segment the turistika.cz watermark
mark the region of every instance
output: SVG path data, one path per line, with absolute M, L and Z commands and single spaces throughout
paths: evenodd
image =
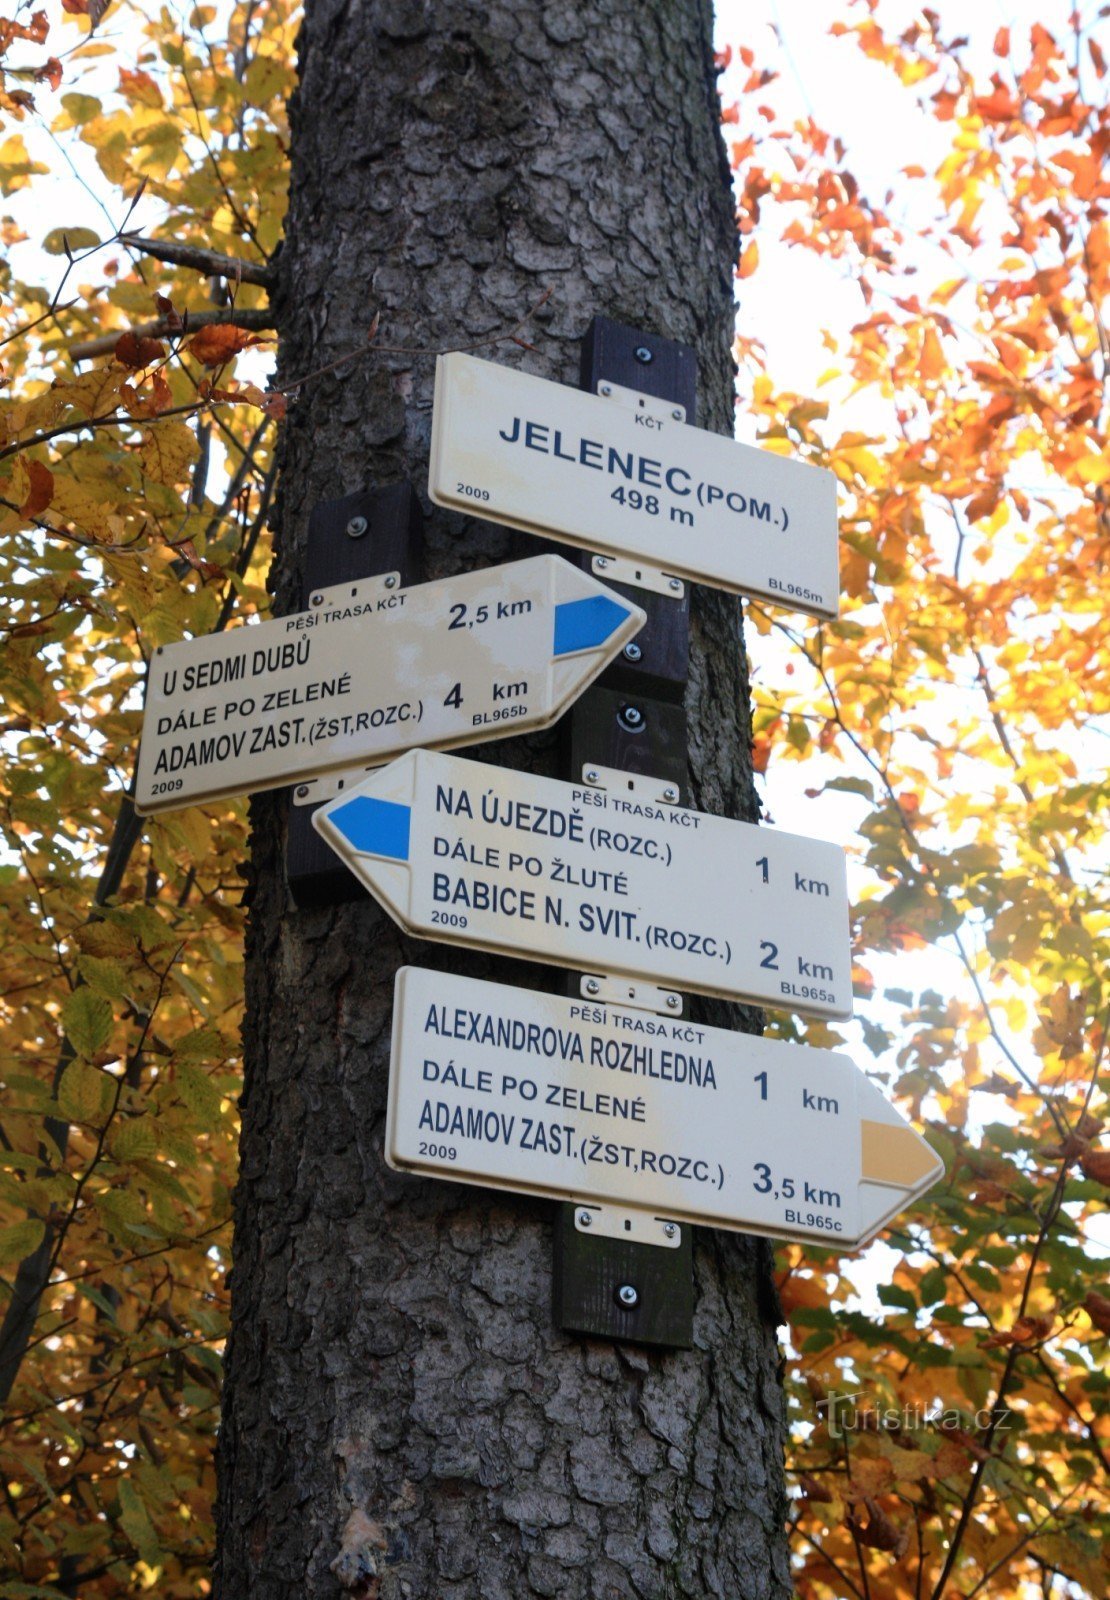
M 864 1390 L 848 1394 L 831 1393 L 817 1408 L 825 1419 L 831 1438 L 840 1438 L 847 1434 L 862 1432 L 910 1432 L 928 1429 L 944 1432 L 961 1432 L 984 1431 L 992 1427 L 995 1432 L 1007 1429 L 1011 1413 L 1008 1407 L 998 1416 L 991 1407 L 982 1408 L 971 1414 L 954 1409 L 913 1405 L 898 1407 L 881 1406 L 866 1403 Z

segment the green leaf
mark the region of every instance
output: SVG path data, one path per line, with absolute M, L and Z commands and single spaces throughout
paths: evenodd
M 140 1116 L 116 1123 L 109 1138 L 109 1146 L 112 1157 L 120 1163 L 151 1158 L 157 1154 L 158 1141 L 146 1118 Z
M 110 959 L 83 954 L 78 960 L 79 971 L 89 988 L 96 994 L 110 1001 L 125 999 L 130 974 L 125 963 Z
M 0 1265 L 21 1261 L 37 1249 L 45 1234 L 45 1223 L 35 1218 L 29 1218 L 0 1229 Z
M 114 1018 L 111 1004 L 101 996 L 94 994 L 88 986 L 83 985 L 68 996 L 62 1007 L 62 1021 L 71 1044 L 78 1054 L 91 1059 L 102 1053 L 110 1035 Z
M 54 228 L 44 238 L 42 247 L 48 253 L 54 255 L 65 255 L 67 244 L 70 253 L 74 254 L 97 246 L 101 242 L 98 234 L 87 227 L 76 226 L 67 228 Z
M 91 1284 L 78 1282 L 75 1286 L 76 1292 L 83 1297 L 87 1299 L 113 1324 L 117 1321 L 118 1314 L 117 1309 L 108 1298 Z
M 160 1543 L 145 1506 L 130 1481 L 126 1477 L 119 1480 L 120 1525 L 142 1559 L 150 1566 L 157 1565 L 160 1553 Z
M 839 777 L 824 783 L 824 789 L 828 791 L 852 793 L 862 796 L 870 802 L 874 802 L 874 790 L 872 784 L 865 779 L 853 777 Z
M 73 1123 L 99 1125 L 107 1109 L 112 1086 L 104 1074 L 84 1061 L 78 1060 L 70 1063 L 65 1069 L 58 1090 L 58 1103 L 65 1117 Z
M 174 1085 L 181 1102 L 206 1126 L 214 1125 L 219 1121 L 222 1096 L 203 1071 L 197 1067 L 184 1062 L 176 1062 L 174 1066 Z

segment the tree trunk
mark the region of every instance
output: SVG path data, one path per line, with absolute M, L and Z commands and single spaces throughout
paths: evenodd
M 552 1204 L 390 1173 L 382 1158 L 393 973 L 406 959 L 526 986 L 560 988 L 559 972 L 407 942 L 370 899 L 333 909 L 293 912 L 284 886 L 285 797 L 255 801 L 242 1142 L 220 1481 L 217 1593 L 224 1600 L 373 1596 L 436 1600 L 519 1600 L 523 1596 L 780 1600 L 789 1594 L 781 1462 L 784 1424 L 766 1247 L 740 1236 L 697 1230 L 695 1349 L 675 1354 L 587 1341 L 552 1327 Z M 595 312 L 694 344 L 700 364 L 699 422 L 731 434 L 734 218 L 713 73 L 709 0 L 308 0 L 294 119 L 292 196 L 277 297 L 283 382 L 365 346 L 373 313 L 382 314 L 378 343 L 428 355 L 372 354 L 305 387 L 286 424 L 273 586 L 278 611 L 296 609 L 308 514 L 316 501 L 408 475 L 424 496 L 435 351 L 507 331 L 549 285 L 553 294 L 526 331 L 534 352 L 506 343 L 483 354 L 574 384 L 581 340 Z M 689 705 L 693 796 L 700 809 L 754 818 L 739 604 L 710 590 L 694 590 Z M 429 579 L 511 555 L 512 535 L 432 508 L 426 531 Z M 553 735 L 488 747 L 481 757 L 555 772 Z M 708 1020 L 753 1026 L 752 1012 L 706 1006 Z

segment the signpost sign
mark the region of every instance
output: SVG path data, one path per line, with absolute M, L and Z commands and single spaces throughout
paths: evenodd
M 437 1177 L 565 1199 L 627 1205 L 672 1219 L 820 1243 L 859 1246 L 943 1175 L 942 1161 L 846 1055 L 691 1023 L 414 968 L 401 968 L 396 983 L 386 1154 L 390 1166 Z
M 681 578 L 750 594 L 822 617 L 836 617 L 839 593 L 836 482 L 834 473 L 685 424 L 682 408 L 609 384 L 596 396 L 458 352 L 437 360 L 429 484 L 430 497 L 438 504 L 616 557 L 641 561 Z
M 140 815 L 319 777 L 339 769 L 384 762 L 417 744 L 447 748 L 550 725 L 643 626 L 644 612 L 559 556 L 546 555 L 402 590 L 391 575 L 323 591 L 310 611 L 160 648 L 150 664 L 135 805 Z
M 820 1016 L 847 1017 L 853 1011 L 844 853 L 834 845 L 643 799 L 424 751 L 413 751 L 314 814 L 313 823 L 353 872 L 404 929 L 425 937 L 596 972 L 613 973 L 725 998 L 753 1000 Z

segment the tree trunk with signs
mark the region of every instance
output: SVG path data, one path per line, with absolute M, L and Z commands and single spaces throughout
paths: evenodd
M 224 1600 L 351 1595 L 440 1600 L 713 1595 L 773 1600 L 789 1595 L 781 1463 L 784 1425 L 767 1248 L 740 1235 L 696 1232 L 694 1348 L 674 1353 L 562 1334 L 551 1319 L 552 1203 L 391 1173 L 382 1156 L 394 971 L 407 961 L 543 989 L 563 986 L 557 971 L 414 944 L 368 898 L 309 912 L 291 907 L 285 865 L 288 795 L 255 799 L 242 1145 L 220 1477 L 218 1595 Z M 731 433 L 733 205 L 718 123 L 708 0 L 365 0 L 308 0 L 294 122 L 292 194 L 277 302 L 283 383 L 363 348 L 376 314 L 379 349 L 305 385 L 287 420 L 272 584 L 277 612 L 299 609 L 309 514 L 319 501 L 409 477 L 425 500 L 435 352 L 504 335 L 550 289 L 520 337 L 479 352 L 561 382 L 576 382 L 581 340 L 595 312 L 694 345 L 699 362 L 699 424 Z M 747 694 L 737 601 L 701 588 L 693 593 L 688 708 L 692 801 L 700 809 L 753 820 Z M 427 579 L 528 553 L 501 528 L 432 509 L 424 528 Z M 481 758 L 556 773 L 554 733 L 484 748 Z M 707 1020 L 754 1027 L 752 1012 L 702 1005 Z

